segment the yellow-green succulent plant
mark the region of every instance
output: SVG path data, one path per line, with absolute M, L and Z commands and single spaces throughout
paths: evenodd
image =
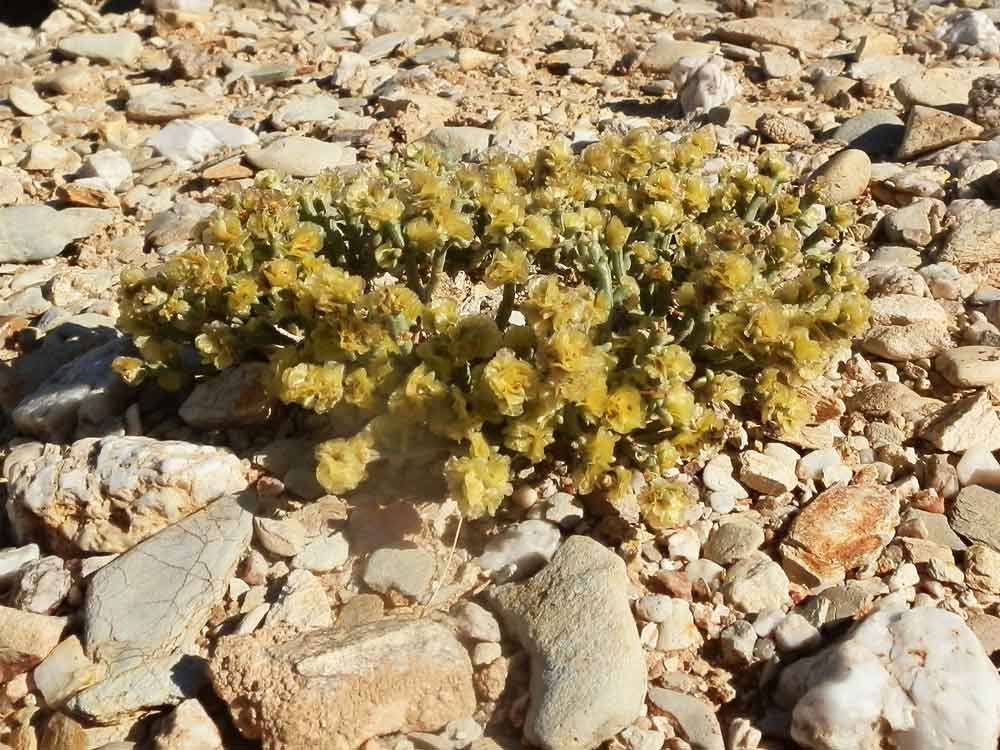
M 864 328 L 868 315 L 863 278 L 852 269 L 851 208 L 825 205 L 790 186 L 788 168 L 773 154 L 749 164 L 705 163 L 717 150 L 711 128 L 672 142 L 646 129 L 604 138 L 576 155 L 564 144 L 551 145 L 529 158 L 498 154 L 477 165 L 460 164 L 423 145 L 352 174 L 330 173 L 308 182 L 284 181 L 264 172 L 253 189 L 236 193 L 200 228 L 199 243 L 149 272 L 129 271 L 122 276 L 122 325 L 135 339 L 142 359 L 120 358 L 114 367 L 128 381 L 150 378 L 175 389 L 203 374 L 252 359 L 270 362 L 269 387 L 279 399 L 353 429 L 355 434 L 320 443 L 316 449 L 319 482 L 331 493 L 350 492 L 368 477 L 373 465 L 428 437 L 454 445 L 443 471 L 452 495 L 468 518 L 492 514 L 511 491 L 511 471 L 554 458 L 569 462 L 571 480 L 582 493 L 605 487 L 620 462 L 646 471 L 652 480 L 639 501 L 649 525 L 658 530 L 680 521 L 687 495 L 660 476 L 672 466 L 714 444 L 736 410 L 755 405 L 762 419 L 787 430 L 801 426 L 812 415 L 798 387 L 827 367 L 832 351 Z M 455 302 L 440 295 L 441 280 L 459 273 L 503 292 L 498 309 L 489 314 L 461 315 Z M 191 351 L 198 353 L 204 369 L 191 369 Z

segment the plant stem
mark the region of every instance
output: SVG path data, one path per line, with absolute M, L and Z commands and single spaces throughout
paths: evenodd
M 496 324 L 503 331 L 508 325 L 510 316 L 513 310 L 515 298 L 515 285 L 512 283 L 507 283 L 503 285 L 503 295 L 497 311 Z
M 427 301 L 425 290 L 420 282 L 417 261 L 414 253 L 403 247 L 404 258 L 406 267 L 407 284 L 418 296 L 425 304 Z
M 432 269 L 428 287 L 426 291 L 427 299 L 424 300 L 425 304 L 430 301 L 438 285 L 440 278 L 443 273 L 448 251 L 447 247 L 443 247 L 436 251 L 433 257 Z

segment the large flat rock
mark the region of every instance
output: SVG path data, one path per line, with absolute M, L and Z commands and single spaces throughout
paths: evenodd
M 231 495 L 221 499 L 154 535 L 99 570 L 88 585 L 84 610 L 84 643 L 89 656 L 117 665 L 129 665 L 149 658 L 167 655 L 192 642 L 206 622 L 213 606 L 222 601 L 230 579 L 252 536 L 252 515 L 240 505 L 242 496 Z
M 470 658 L 449 627 L 431 620 L 389 619 L 350 628 L 325 628 L 280 641 L 281 631 L 261 631 L 251 636 L 232 636 L 220 640 L 209 669 L 215 691 L 229 706 L 236 727 L 249 738 L 261 741 L 265 750 L 282 750 L 294 748 L 357 748 L 372 737 L 397 732 L 429 732 L 439 730 L 450 721 L 470 717 L 476 706 Z

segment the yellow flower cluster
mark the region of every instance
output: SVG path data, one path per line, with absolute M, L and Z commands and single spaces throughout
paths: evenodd
M 867 310 L 862 278 L 851 267 L 852 212 L 789 189 L 786 165 L 770 154 L 748 164 L 705 163 L 716 147 L 710 127 L 673 143 L 645 129 L 605 138 L 576 155 L 564 144 L 553 144 L 529 158 L 495 154 L 478 166 L 461 165 L 429 147 L 417 147 L 351 175 L 330 173 L 308 182 L 285 182 L 263 172 L 255 188 L 234 195 L 200 227 L 200 243 L 149 272 L 129 271 L 122 275 L 122 326 L 134 336 L 141 358 L 121 358 L 114 366 L 130 383 L 153 377 L 164 387 L 180 388 L 200 374 L 254 359 L 270 362 L 269 386 L 282 401 L 329 418 L 341 437 L 317 446 L 318 479 L 329 492 L 350 492 L 368 477 L 373 463 L 398 461 L 448 446 L 442 470 L 452 495 L 469 518 L 492 514 L 511 489 L 511 472 L 544 461 L 565 461 L 580 492 L 609 488 L 624 464 L 641 468 L 652 478 L 639 500 L 648 524 L 659 530 L 681 522 L 686 501 L 683 489 L 660 478 L 664 470 L 712 445 L 736 410 L 755 404 L 764 420 L 781 429 L 795 429 L 812 418 L 799 386 L 827 366 L 831 352 L 866 326 Z M 499 309 L 489 314 L 460 315 L 456 304 L 437 293 L 441 279 L 459 273 L 503 291 Z

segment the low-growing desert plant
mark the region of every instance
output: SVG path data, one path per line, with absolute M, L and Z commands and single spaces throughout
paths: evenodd
M 352 174 L 330 173 L 309 182 L 284 181 L 262 172 L 254 189 L 234 194 L 202 227 L 198 244 L 151 271 L 128 271 L 122 277 L 122 326 L 134 336 L 142 359 L 119 358 L 115 369 L 131 382 L 154 377 L 163 387 L 178 388 L 202 373 L 255 359 L 270 362 L 270 387 L 283 402 L 326 416 L 338 436 L 317 445 L 318 481 L 331 493 L 358 488 L 378 461 L 447 452 L 443 476 L 466 518 L 492 514 L 511 491 L 512 471 L 548 460 L 565 460 L 579 492 L 608 491 L 629 480 L 624 465 L 646 471 L 651 480 L 639 500 L 646 521 L 660 530 L 680 521 L 687 496 L 662 473 L 720 441 L 733 414 L 755 406 L 762 420 L 789 430 L 810 420 L 810 408 L 798 389 L 828 366 L 832 354 L 867 324 L 863 278 L 852 269 L 851 207 L 826 205 L 789 183 L 789 170 L 779 157 L 765 154 L 754 163 L 729 164 L 716 157 L 713 130 L 703 129 L 673 143 L 647 129 L 605 138 L 575 155 L 566 144 L 551 145 L 530 158 L 496 154 L 477 165 L 460 164 L 422 145 Z M 460 314 L 457 302 L 440 293 L 441 281 L 459 273 L 498 290 L 499 303 L 489 314 Z M 200 355 L 201 369 L 191 367 L 191 347 Z

